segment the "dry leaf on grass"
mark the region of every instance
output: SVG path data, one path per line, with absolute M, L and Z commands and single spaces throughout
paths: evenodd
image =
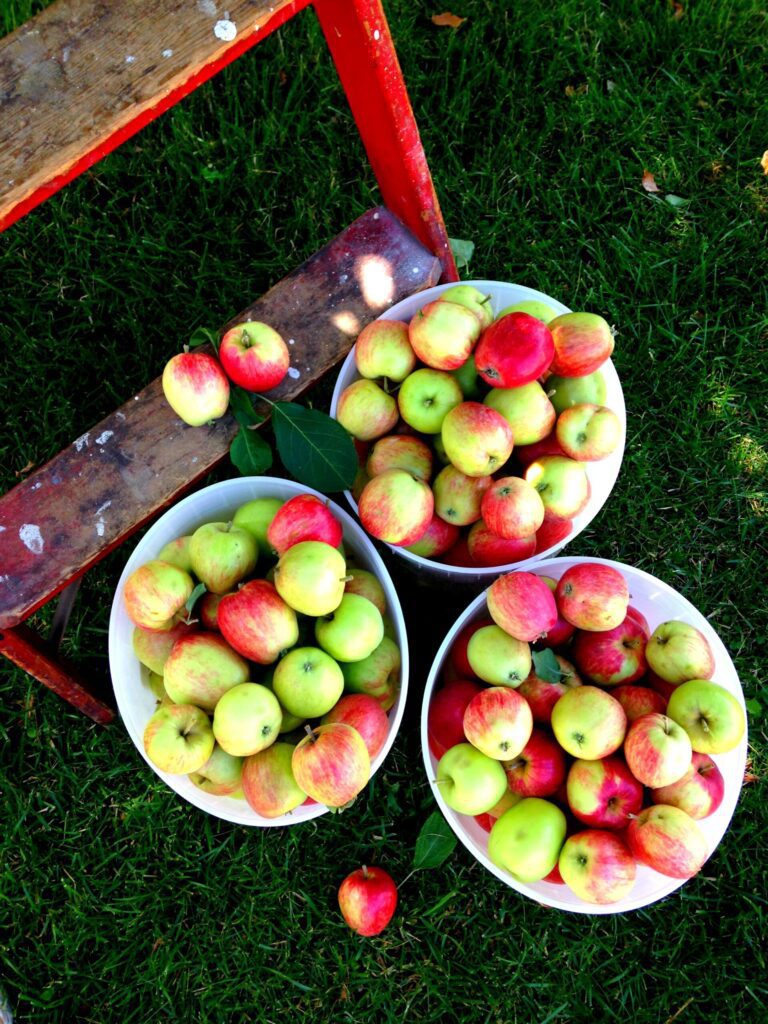
M 764 173 L 768 176 L 768 150 L 766 150 L 763 155 L 760 162 L 762 168 Z
M 676 0 L 671 0 L 670 5 L 672 9 L 673 15 L 673 20 L 680 20 L 684 16 L 685 12 L 684 5 Z
M 644 169 L 642 177 L 642 186 L 647 192 L 658 193 L 662 191 L 658 186 L 652 173 L 646 169 Z
M 575 86 L 570 84 L 565 87 L 565 96 L 572 97 L 578 95 L 583 95 L 587 93 L 589 88 L 588 83 L 583 83 L 577 86 Z
M 433 15 L 431 18 L 432 23 L 440 27 L 448 27 L 457 28 L 467 19 L 455 15 L 449 12 L 443 12 L 445 13 Z

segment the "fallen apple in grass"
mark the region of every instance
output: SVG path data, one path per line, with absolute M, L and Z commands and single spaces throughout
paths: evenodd
M 347 876 L 340 885 L 338 892 L 338 901 L 340 910 L 347 925 L 358 934 L 365 937 L 377 936 L 387 927 L 395 912 L 398 898 L 396 886 L 391 876 L 380 867 L 368 867 L 364 865 Z

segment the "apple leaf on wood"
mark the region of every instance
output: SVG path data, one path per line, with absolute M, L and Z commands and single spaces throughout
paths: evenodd
M 546 649 L 539 651 L 533 651 L 532 656 L 534 667 L 534 671 L 537 677 L 545 682 L 556 683 L 562 679 L 563 674 L 554 652 L 550 649 Z
M 271 447 L 254 431 L 245 426 L 241 426 L 230 447 L 230 457 L 232 462 L 241 473 L 246 476 L 257 476 L 262 474 L 272 466 L 273 457 Z
M 234 386 L 230 388 L 230 408 L 235 418 L 242 428 L 247 428 L 257 425 L 263 421 L 263 417 L 256 413 L 249 395 L 244 389 Z
M 471 240 L 455 239 L 449 238 L 449 243 L 456 263 L 457 269 L 461 270 L 468 267 L 474 252 L 475 244 Z
M 318 410 L 305 408 L 299 404 L 288 402 L 276 402 L 272 409 L 272 421 L 277 449 L 284 466 L 298 481 L 323 493 L 333 493 L 352 487 L 358 468 L 358 460 L 354 445 L 347 431 L 335 420 Z
M 457 843 L 457 838 L 440 812 L 433 812 L 423 825 L 416 840 L 413 866 L 414 870 L 438 868 L 451 854 Z

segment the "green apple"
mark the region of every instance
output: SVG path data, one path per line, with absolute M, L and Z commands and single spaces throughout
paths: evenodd
M 555 424 L 556 413 L 544 389 L 539 382 L 534 380 L 527 384 L 513 388 L 492 388 L 485 398 L 483 403 L 501 414 L 510 426 L 515 445 L 527 445 L 541 440 L 548 436 Z
M 473 816 L 487 812 L 497 804 L 508 788 L 506 773 L 501 762 L 488 756 L 468 743 L 459 743 L 444 753 L 437 765 L 436 780 L 440 792 L 447 805 L 459 813 Z
M 344 679 L 341 669 L 335 660 L 325 652 L 315 647 L 305 646 L 290 650 L 276 665 L 272 681 L 272 688 L 282 707 L 293 715 L 303 718 L 316 718 L 326 714 L 336 703 L 344 690 Z
M 203 525 L 194 532 L 190 541 L 189 550 L 193 572 L 209 591 L 222 595 L 230 591 L 254 570 L 257 563 L 258 549 L 256 541 L 248 531 L 235 526 L 230 522 L 212 522 Z
M 395 639 L 385 635 L 376 649 L 367 657 L 357 662 L 341 663 L 341 667 L 344 678 L 345 690 L 349 692 L 367 694 L 378 700 L 384 710 L 388 711 L 394 704 L 399 691 L 401 664 L 401 653 Z
M 398 419 L 398 408 L 396 400 L 379 386 L 375 381 L 362 378 L 355 381 L 344 389 L 337 403 L 336 418 L 351 435 L 361 441 L 372 440 L 383 436 L 391 431 Z
M 240 789 L 243 766 L 243 758 L 233 756 L 225 751 L 217 744 L 209 758 L 204 765 L 195 772 L 189 773 L 190 780 L 203 791 L 215 795 L 231 795 Z
M 158 703 L 163 704 L 175 703 L 168 695 L 164 685 L 164 680 L 163 675 L 150 671 L 148 675 L 148 684 L 151 691 Z
M 551 306 L 538 300 L 523 300 L 523 301 L 507 306 L 498 313 L 496 317 L 497 320 L 511 313 L 522 312 L 534 317 L 547 324 L 552 320 L 559 315 Z
M 546 509 L 557 517 L 570 519 L 583 510 L 589 499 L 589 482 L 583 464 L 572 459 L 562 456 L 543 456 L 533 462 L 526 468 L 524 479 L 533 485 L 539 493 Z
M 479 628 L 471 637 L 467 647 L 467 658 L 474 673 L 481 679 L 496 686 L 518 687 L 529 675 L 532 667 L 532 657 L 529 644 L 514 638 L 495 624 Z
M 281 557 L 275 569 L 274 584 L 278 593 L 287 604 L 296 611 L 306 615 L 319 616 L 332 613 L 339 605 L 342 599 L 346 582 L 346 562 L 337 549 L 322 541 L 302 541 L 289 548 Z
M 267 531 L 277 511 L 282 507 L 283 503 L 281 499 L 265 497 L 251 500 L 238 508 L 232 519 L 233 526 L 247 530 L 257 542 L 260 557 L 273 557 L 273 551 L 267 540 Z
M 282 742 L 277 742 L 268 748 L 250 756 L 245 761 L 242 773 L 242 789 L 249 806 L 260 815 L 267 818 L 276 818 L 293 810 L 305 802 L 307 794 L 297 784 L 292 770 L 293 744 Z
M 265 686 L 248 681 L 231 688 L 219 700 L 214 710 L 213 733 L 217 742 L 228 753 L 234 756 L 248 756 L 270 746 L 277 738 L 281 724 L 281 712 L 278 698 Z
M 568 408 L 581 403 L 590 403 L 598 405 L 604 405 L 607 397 L 607 387 L 602 371 L 598 370 L 591 374 L 581 377 L 564 377 L 552 374 L 545 380 L 545 390 L 552 405 L 558 415 Z
M 214 736 L 208 716 L 198 707 L 187 704 L 160 705 L 149 720 L 143 734 L 144 750 L 151 761 L 159 770 L 172 774 L 187 774 L 198 771 L 208 760 L 214 750 Z
M 175 703 L 193 704 L 207 711 L 213 711 L 222 695 L 234 686 L 248 681 L 250 672 L 248 662 L 241 656 L 217 633 L 199 632 L 181 637 L 174 646 L 164 666 L 164 682 L 167 693 Z
M 559 697 L 552 709 L 551 726 L 558 743 L 568 753 L 581 760 L 597 760 L 615 752 L 622 745 L 627 729 L 627 717 L 619 701 L 609 693 L 594 686 L 583 685 L 569 689 Z
M 746 728 L 746 720 L 743 708 L 735 696 L 717 683 L 704 679 L 691 679 L 677 686 L 670 696 L 666 714 L 684 728 L 690 739 L 693 751 L 706 754 L 721 754 L 733 749 L 740 743 Z
M 474 313 L 480 322 L 481 330 L 490 325 L 494 319 L 490 294 L 485 294 L 474 286 L 466 284 L 459 284 L 447 289 L 441 293 L 437 301 L 450 301 L 466 307 Z
M 416 363 L 416 357 L 409 340 L 407 323 L 393 320 L 375 320 L 365 326 L 358 336 L 354 348 L 354 358 L 357 369 L 361 377 L 370 379 L 385 378 L 395 382 L 402 382 L 412 371 Z
M 541 798 L 529 797 L 523 799 L 501 815 L 493 826 L 488 839 L 488 856 L 496 866 L 508 872 L 518 881 L 528 883 L 540 881 L 551 872 L 558 860 L 566 835 L 566 816 L 556 804 Z
M 448 412 L 443 421 L 441 435 L 445 450 L 452 464 L 464 474 L 474 477 L 488 476 L 501 468 L 509 458 L 513 447 L 513 435 L 508 423 L 500 413 L 481 403 L 465 401 Z
M 649 666 L 660 678 L 669 683 L 676 684 L 695 679 L 710 679 L 714 671 L 714 660 L 710 646 L 704 634 L 691 624 L 678 620 L 671 620 L 659 624 L 654 630 L 649 639 L 646 648 L 646 658 Z
M 134 624 L 148 630 L 169 631 L 174 625 L 173 617 L 184 607 L 194 588 L 194 583 L 190 574 L 172 564 L 158 560 L 151 560 L 133 571 L 126 581 L 124 588 L 124 601 L 127 614 Z
M 191 535 L 187 535 L 175 539 L 164 545 L 157 556 L 158 560 L 164 561 L 176 566 L 188 573 L 193 571 L 190 553 L 190 547 Z
M 185 623 L 181 622 L 166 631 L 147 630 L 137 626 L 132 635 L 132 645 L 134 653 L 141 663 L 157 674 L 162 675 L 166 661 L 174 645 L 178 639 L 190 632 L 191 627 Z
M 493 482 L 491 476 L 477 477 L 468 476 L 449 464 L 439 472 L 432 485 L 434 497 L 434 511 L 442 519 L 457 526 L 470 525 L 481 518 L 481 503 L 483 496 Z
M 436 434 L 440 432 L 445 415 L 464 400 L 462 390 L 459 384 L 450 373 L 428 368 L 421 368 L 408 375 L 401 385 L 397 401 L 402 419 L 415 430 L 427 434 Z
M 481 400 L 481 396 L 489 389 L 477 372 L 474 356 L 470 355 L 464 364 L 450 372 L 461 388 L 464 399 L 473 400 Z
M 342 662 L 356 662 L 368 657 L 380 644 L 384 635 L 383 619 L 380 612 L 368 599 L 355 594 L 345 593 L 338 607 L 329 614 L 318 618 L 315 627 L 315 635 L 318 643 L 332 658 Z
M 279 733 L 283 736 L 297 729 L 306 721 L 306 717 L 292 714 L 281 703 L 280 706 L 282 717 Z M 276 665 L 272 664 L 267 670 L 257 681 L 261 684 L 274 692 L 273 679 Z M 302 646 L 308 646 L 300 636 L 298 643 Z M 308 623 L 313 620 L 307 620 Z
M 409 339 L 416 355 L 426 366 L 439 370 L 453 370 L 462 365 L 471 353 L 481 331 L 481 323 L 476 314 L 466 306 L 442 299 L 428 303 L 414 315 L 409 323 Z
M 558 417 L 556 428 L 556 438 L 566 455 L 578 461 L 597 461 L 606 457 L 618 448 L 622 432 L 621 423 L 617 415 L 609 407 L 586 403 L 581 403 L 564 410 Z

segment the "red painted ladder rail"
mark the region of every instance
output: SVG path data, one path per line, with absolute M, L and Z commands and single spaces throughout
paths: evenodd
M 159 377 L 0 499 L 0 652 L 96 721 L 105 724 L 115 715 L 102 686 L 95 686 L 56 652 L 56 644 L 39 636 L 26 621 L 38 609 L 77 581 L 87 570 L 191 488 L 228 456 L 229 446 L 238 426 L 229 414 L 209 427 L 189 427 L 176 417 L 165 400 Z M 439 281 L 442 265 L 384 206 L 361 216 L 332 241 L 222 328 L 248 318 L 269 322 L 289 341 L 292 364 L 300 376 L 289 376 L 269 396 L 293 400 L 342 360 L 362 327 L 394 303 Z

